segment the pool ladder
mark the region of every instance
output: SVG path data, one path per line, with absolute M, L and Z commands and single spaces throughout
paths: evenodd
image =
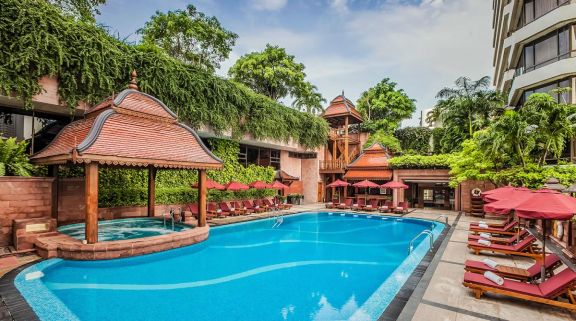
M 283 222 L 284 220 L 283 216 L 279 215 L 275 215 L 274 218 L 275 221 L 272 227 L 272 228 L 276 228 L 280 226 Z
M 441 215 L 439 216 L 435 219 L 433 220 L 438 221 L 440 220 L 438 219 L 444 218 L 446 226 L 447 224 L 448 226 L 448 216 L 446 215 Z
M 171 208 L 170 207 L 169 215 L 171 219 L 172 229 L 173 231 L 174 229 L 175 222 L 174 215 L 174 210 Z M 163 217 L 164 229 L 166 229 L 166 211 L 163 212 Z
M 433 241 L 434 237 L 433 234 L 431 230 L 424 230 L 415 237 L 410 241 L 409 249 L 409 253 L 410 255 L 413 251 L 413 244 L 419 237 L 423 235 L 427 235 L 429 239 L 430 245 L 429 251 L 431 252 L 433 247 L 434 239 Z

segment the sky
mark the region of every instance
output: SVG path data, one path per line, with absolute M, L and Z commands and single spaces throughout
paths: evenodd
M 187 0 L 108 0 L 107 4 L 100 8 L 101 15 L 96 18 L 98 22 L 108 27 L 111 32 L 130 41 L 139 41 L 139 36 L 135 33 L 155 12 L 182 9 L 191 3 L 208 15 L 217 17 L 223 27 L 238 34 L 238 38 L 231 54 L 216 73 L 224 76 L 237 59 L 246 53 L 263 50 L 267 43 L 283 47 L 306 67 L 307 80 L 316 86 L 328 102 L 344 90 L 346 97 L 355 102 L 363 92 L 385 78 L 390 78 L 412 98 L 416 100 L 417 110 L 411 119 L 403 122 L 403 126 L 419 125 L 420 111 L 432 108 L 436 103 L 435 94 L 444 87 L 451 86 L 460 75 L 475 79 L 492 74 L 491 9 L 492 1 L 486 0 Z

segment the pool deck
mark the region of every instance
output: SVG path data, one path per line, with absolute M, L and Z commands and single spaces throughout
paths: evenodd
M 417 283 L 413 293 L 397 319 L 403 321 L 415 320 L 437 321 L 484 320 L 537 321 L 576 320 L 576 313 L 539 304 L 491 294 L 484 295 L 479 301 L 474 298 L 471 291 L 462 285 L 464 270 L 464 262 L 468 259 L 481 260 L 488 257 L 500 263 L 525 268 L 532 264 L 531 259 L 497 255 L 475 255 L 466 247 L 469 223 L 479 219 L 451 211 L 431 210 L 422 210 L 418 209 L 404 215 L 386 213 L 386 215 L 431 219 L 435 219 L 440 215 L 446 215 L 451 227 L 437 252 L 423 276 Z M 210 225 L 215 226 L 260 219 L 281 215 L 287 215 L 307 211 L 326 210 L 323 204 L 312 204 L 295 206 L 289 210 L 209 220 Z M 6 256 L 0 257 L 0 277 L 12 270 L 20 266 L 39 259 L 34 253 L 20 256 Z M 0 300 L 0 320 L 10 320 L 4 318 L 2 302 Z M 555 249 L 547 248 L 548 252 Z M 381 317 L 380 321 L 387 319 Z M 374 215 L 375 211 L 368 214 Z

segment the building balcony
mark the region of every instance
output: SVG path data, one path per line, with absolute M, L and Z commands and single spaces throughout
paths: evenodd
M 521 71 L 517 71 L 509 93 L 509 105 L 516 105 L 522 96 L 523 92 L 527 89 L 535 87 L 571 76 L 576 76 L 576 57 L 571 57 L 569 58 L 560 60 L 549 64 L 537 69 L 535 69 L 529 72 Z
M 319 162 L 320 172 L 321 173 L 338 173 L 343 174 L 345 171 L 345 166 L 344 161 L 340 160 L 325 160 Z

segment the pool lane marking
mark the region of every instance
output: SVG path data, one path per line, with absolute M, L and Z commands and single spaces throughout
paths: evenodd
M 45 285 L 51 290 L 91 289 L 102 290 L 116 290 L 139 291 L 153 291 L 170 290 L 191 288 L 207 286 L 228 282 L 268 272 L 290 268 L 317 265 L 357 265 L 380 266 L 396 266 L 396 264 L 365 261 L 333 260 L 312 260 L 310 261 L 302 261 L 277 264 L 257 268 L 226 276 L 207 280 L 168 284 L 104 284 L 88 283 L 84 284 L 74 283 L 50 282 L 45 282 Z

